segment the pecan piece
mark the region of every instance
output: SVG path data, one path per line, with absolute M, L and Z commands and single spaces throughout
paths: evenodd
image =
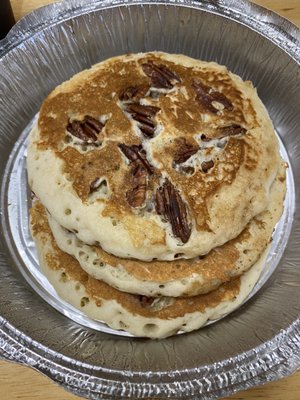
M 217 131 L 218 135 L 212 138 L 208 137 L 204 134 L 201 135 L 201 140 L 205 142 L 207 142 L 214 139 L 222 139 L 228 136 L 235 136 L 240 134 L 244 135 L 247 131 L 248 130 L 244 128 L 239 125 L 235 124 L 231 125 L 217 128 Z
M 31 189 L 30 194 L 30 198 L 33 202 L 37 200 L 39 200 L 39 199 L 33 191 Z
M 96 178 L 91 182 L 90 187 L 90 193 L 96 191 L 99 187 L 101 184 L 101 179 L 98 177 Z
M 221 103 L 226 110 L 233 111 L 233 106 L 230 100 L 223 94 L 217 91 L 212 91 L 212 89 L 207 86 L 196 80 L 193 80 L 192 86 L 196 94 L 196 99 L 201 103 L 204 108 L 211 112 L 216 114 L 219 110 L 213 104 L 213 102 Z
M 174 159 L 173 160 L 175 164 L 179 164 L 183 163 L 188 160 L 191 156 L 198 152 L 199 148 L 199 146 L 195 146 L 192 144 L 187 142 L 185 138 L 180 138 L 179 143 L 180 146 L 176 151 L 174 155 Z
M 146 157 L 146 153 L 142 146 L 143 145 L 136 145 L 128 146 L 124 144 L 119 144 L 118 146 L 126 157 L 132 162 L 136 162 L 138 161 L 142 163 L 147 170 L 150 175 L 154 172 L 154 168 L 153 167 L 149 162 Z
M 87 115 L 82 121 L 74 120 L 72 121 L 68 120 L 67 131 L 72 135 L 78 138 L 84 142 L 89 143 L 96 142 L 98 137 L 96 136 L 100 133 L 104 126 L 101 122 L 92 117 Z
M 185 166 L 181 167 L 180 171 L 186 173 L 184 174 L 190 175 L 194 174 L 195 171 L 194 167 L 188 166 Z
M 135 86 L 130 86 L 121 91 L 120 95 L 119 96 L 119 100 L 128 102 L 130 101 L 134 102 L 138 101 L 142 98 L 145 97 L 149 89 L 149 85 L 139 85 Z
M 168 179 L 166 178 L 162 186 L 157 189 L 155 199 L 156 212 L 170 222 L 174 236 L 179 237 L 184 244 L 189 240 L 191 233 L 191 227 L 188 221 L 187 206 L 182 199 L 178 191 Z
M 207 142 L 213 139 L 208 137 L 204 134 L 201 134 L 201 140 L 205 142 Z
M 222 138 L 226 136 L 233 136 L 241 134 L 245 134 L 247 131 L 247 130 L 239 125 L 235 124 L 232 124 L 234 125 L 222 127 L 217 129 L 218 132 L 220 132 L 221 136 L 217 138 Z
M 130 113 L 133 119 L 139 123 L 139 127 L 142 132 L 147 138 L 151 138 L 154 136 L 155 128 L 155 123 L 153 119 L 156 113 L 160 111 L 159 107 L 144 105 L 135 103 L 129 105 L 126 109 L 127 112 Z
M 181 82 L 181 80 L 177 74 L 162 64 L 157 65 L 150 61 L 147 63 L 143 63 L 142 66 L 143 71 L 151 80 L 153 87 L 157 88 L 172 89 L 175 84 Z
M 132 172 L 133 176 L 133 187 L 131 190 L 127 191 L 126 196 L 128 202 L 131 206 L 135 208 L 140 207 L 144 204 L 146 198 L 147 184 L 147 178 L 148 174 L 146 169 L 145 168 L 142 164 L 138 162 L 134 167 Z
M 208 160 L 210 161 L 205 161 L 201 163 L 201 167 L 203 172 L 206 173 L 214 166 L 214 164 L 213 160 Z
M 142 307 L 147 307 L 151 306 L 155 299 L 156 298 L 150 297 L 148 297 L 144 295 L 140 295 L 139 294 L 138 299 Z
M 91 182 L 90 187 L 90 191 L 89 193 L 91 194 L 101 188 L 103 191 L 107 191 L 107 181 L 104 179 L 102 179 L 98 177 Z

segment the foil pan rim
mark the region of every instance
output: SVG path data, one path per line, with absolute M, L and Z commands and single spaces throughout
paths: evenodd
M 240 0 L 238 4 L 233 0 L 121 0 L 65 0 L 42 7 L 25 16 L 19 21 L 15 25 L 4 39 L 0 41 L 0 57 L 26 40 L 45 29 L 82 14 L 94 11 L 120 6 L 127 6 L 149 4 L 161 4 L 194 8 L 219 15 L 234 20 L 247 26 L 261 34 L 270 40 L 286 52 L 296 61 L 300 64 L 300 29 L 290 21 L 270 10 L 268 10 L 261 6 L 251 3 L 247 0 Z
M 124 396 L 125 393 L 131 397 L 142 397 L 157 396 L 163 397 L 178 396 L 184 390 L 186 399 L 191 398 L 197 399 L 197 392 L 202 399 L 211 399 L 222 396 L 291 374 L 300 366 L 300 318 L 268 342 L 241 354 L 213 365 L 208 365 L 188 370 L 177 370 L 170 373 L 161 371 L 157 372 L 128 372 L 128 376 L 141 379 L 130 382 L 118 381 L 118 377 L 127 375 L 126 371 L 111 370 L 82 363 L 74 364 L 73 360 L 54 351 L 33 340 L 14 327 L 0 315 L 0 357 L 33 367 L 63 386 L 72 393 L 90 398 L 111 398 L 111 396 Z M 206 0 L 192 1 L 186 0 L 134 1 L 67 0 L 63 3 L 52 4 L 36 11 L 23 18 L 0 44 L 0 57 L 4 57 L 8 52 L 48 27 L 62 22 L 77 15 L 112 7 L 124 5 L 160 4 L 190 7 L 221 15 L 241 23 L 258 32 L 280 47 L 300 64 L 300 30 L 290 22 L 272 12 L 243 0 L 238 4 L 233 0 Z M 205 374 L 212 366 L 216 374 L 223 371 L 230 375 L 242 362 L 245 367 L 245 373 L 235 377 L 224 386 L 213 392 L 205 389 Z M 89 370 L 105 374 L 106 378 L 89 374 Z M 181 380 L 170 385 L 170 378 Z M 91 382 L 82 387 L 82 382 L 87 379 Z M 257 369 L 257 362 L 260 362 L 261 368 Z M 87 372 L 76 371 L 80 364 L 80 369 Z
M 87 374 L 68 367 L 68 363 L 73 364 L 74 360 L 53 351 L 39 343 L 34 341 L 12 326 L 4 318 L 0 317 L 0 341 L 1 347 L 0 358 L 32 367 L 73 393 L 87 398 L 96 399 L 104 398 L 113 392 L 113 397 L 124 396 L 125 392 L 129 393 L 132 398 L 145 398 L 151 396 L 166 398 L 181 392 L 184 386 L 185 394 L 184 399 L 201 399 L 208 400 L 230 395 L 241 390 L 245 390 L 257 385 L 290 375 L 300 367 L 300 318 L 286 329 L 282 331 L 271 340 L 255 348 L 214 365 L 214 374 L 228 374 L 233 373 L 239 363 L 243 363 L 244 373 L 238 380 L 233 379 L 227 386 L 221 387 L 215 391 L 203 391 L 205 384 L 203 378 L 210 366 L 204 366 L 190 370 L 176 370 L 171 373 L 152 372 L 150 376 L 149 372 L 117 371 L 93 366 L 94 371 L 109 374 L 111 379 L 93 376 Z M 125 382 L 118 381 L 118 375 L 123 377 L 138 378 L 138 382 Z M 83 379 L 91 381 L 88 390 L 81 389 Z M 193 379 L 182 379 L 183 375 L 187 377 L 191 374 L 195 375 Z M 51 359 L 59 354 L 59 364 Z M 80 363 L 80 368 L 88 368 L 89 364 Z M 169 379 L 163 380 L 171 377 L 174 382 L 170 385 Z M 257 367 L 257 362 L 261 366 L 259 371 Z M 196 393 L 201 393 L 201 397 L 197 397 Z M 160 382 L 156 381 L 157 377 Z

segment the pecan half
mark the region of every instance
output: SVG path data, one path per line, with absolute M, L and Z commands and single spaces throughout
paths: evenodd
M 211 88 L 196 80 L 193 80 L 192 86 L 196 94 L 196 98 L 201 104 L 205 109 L 213 113 L 217 113 L 219 110 L 213 104 L 213 102 L 221 103 L 226 110 L 233 111 L 233 106 L 230 100 L 223 94 L 217 91 L 212 91 Z
M 149 174 L 151 174 L 155 171 L 153 167 L 149 162 L 146 157 L 146 153 L 142 146 L 143 145 L 136 145 L 128 146 L 124 144 L 119 144 L 118 146 L 126 157 L 132 162 L 140 161 L 144 166 L 147 170 Z
M 136 86 L 130 86 L 122 90 L 119 96 L 119 100 L 129 102 L 129 101 L 136 102 L 140 100 L 141 98 L 145 97 L 150 87 L 149 85 L 138 85 Z
M 66 129 L 70 133 L 84 142 L 89 143 L 96 142 L 98 138 L 98 134 L 100 133 L 104 126 L 101 122 L 92 117 L 87 115 L 82 121 L 77 120 L 69 121 Z
M 155 117 L 156 113 L 160 111 L 159 107 L 144 105 L 135 103 L 127 106 L 126 111 L 131 114 L 132 118 L 139 123 L 138 125 L 143 134 L 148 138 L 152 138 L 154 136 L 155 128 L 155 123 L 152 119 Z
M 214 164 L 213 160 L 208 160 L 210 161 L 205 161 L 201 163 L 201 167 L 203 172 L 207 173 L 214 165 Z
M 156 298 L 150 297 L 148 297 L 143 295 L 139 295 L 138 298 L 139 301 L 142 307 L 147 307 L 151 306 L 155 299 Z
M 142 66 L 143 71 L 151 80 L 153 87 L 158 88 L 171 89 L 177 83 L 181 82 L 181 80 L 177 74 L 169 69 L 165 65 L 161 64 L 158 65 L 153 63 L 151 60 L 147 63 L 143 63 Z
M 126 196 L 128 202 L 131 206 L 135 208 L 140 207 L 144 204 L 146 198 L 147 184 L 147 179 L 148 173 L 144 166 L 139 162 L 134 167 L 132 172 L 133 178 L 133 187 L 131 190 L 127 191 Z
M 187 142 L 188 141 L 184 138 L 180 138 L 180 140 L 178 140 L 179 144 L 179 146 L 174 155 L 174 159 L 173 160 L 175 164 L 179 164 L 183 163 L 188 160 L 191 156 L 198 152 L 199 148 L 199 147 Z
M 191 226 L 188 221 L 187 206 L 182 199 L 178 191 L 168 179 L 166 178 L 162 186 L 157 189 L 155 199 L 156 212 L 170 222 L 174 236 L 179 237 L 184 244 L 189 240 L 191 233 Z

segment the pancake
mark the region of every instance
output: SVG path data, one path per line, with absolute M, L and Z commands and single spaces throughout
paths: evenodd
M 120 292 L 101 281 L 96 280 L 83 271 L 78 262 L 71 256 L 61 251 L 58 247 L 51 232 L 44 209 L 40 203 L 36 203 L 31 210 L 31 228 L 38 252 L 39 259 L 42 270 L 61 298 L 77 308 L 92 319 L 104 322 L 111 327 L 118 330 L 122 329 L 134 335 L 152 338 L 162 338 L 176 334 L 179 330 L 187 332 L 200 328 L 210 319 L 216 319 L 236 309 L 246 298 L 253 288 L 259 277 L 264 263 L 266 253 L 251 269 L 242 276 L 222 285 L 215 291 L 191 298 L 178 298 L 162 297 L 157 299 Z
M 30 187 L 60 225 L 75 232 L 80 240 L 87 244 L 97 244 L 105 251 L 118 257 L 150 261 L 154 259 L 165 260 L 188 259 L 205 254 L 239 235 L 251 219 L 266 209 L 270 200 L 270 187 L 276 175 L 280 160 L 277 141 L 271 121 L 252 84 L 229 72 L 224 66 L 195 60 L 185 56 L 154 52 L 142 54 L 131 54 L 112 58 L 76 75 L 56 88 L 43 103 L 37 124 L 32 129 L 28 151 L 28 173 Z
M 48 221 L 57 244 L 61 250 L 75 257 L 85 271 L 95 279 L 99 279 L 119 290 L 131 293 L 154 297 L 161 296 L 177 297 L 184 296 L 193 296 L 206 293 L 216 288 L 222 283 L 240 275 L 255 263 L 270 241 L 274 227 L 282 213 L 286 184 L 284 163 L 281 163 L 277 176 L 271 187 L 270 202 L 267 209 L 252 219 L 240 235 L 223 245 L 210 251 L 207 255 L 188 260 L 181 259 L 172 261 L 153 261 L 149 262 L 134 260 L 123 259 L 110 255 L 99 247 L 86 245 L 77 238 L 75 234 L 63 228 L 48 214 Z

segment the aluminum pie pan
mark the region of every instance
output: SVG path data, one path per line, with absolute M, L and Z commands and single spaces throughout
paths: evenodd
M 0 284 L 0 346 L 2 357 L 33 366 L 72 392 L 90 398 L 160 397 L 209 399 L 227 395 L 233 392 L 288 375 L 300 366 L 300 307 L 297 292 L 300 285 L 299 264 L 299 176 L 300 150 L 297 135 L 300 111 L 297 90 L 299 86 L 299 30 L 287 21 L 274 14 L 247 2 L 223 1 L 108 2 L 90 1 L 68 1 L 38 10 L 21 21 L 1 45 L 0 69 L 1 73 L 0 100 L 2 113 L 0 123 L 0 166 L 2 175 L 15 141 L 37 111 L 44 98 L 52 88 L 76 72 L 112 55 L 133 51 L 159 50 L 178 52 L 225 64 L 233 71 L 254 82 L 272 117 L 289 155 L 292 173 L 296 186 L 294 196 L 296 207 L 289 240 L 276 272 L 255 297 L 243 308 L 219 323 L 194 333 L 160 341 L 122 338 L 80 327 L 57 313 L 31 291 L 15 267 L 16 249 L 12 241 L 10 252 L 2 236 L 8 236 L 2 224 L 0 248 L 0 268 L 2 278 Z M 1 215 L 6 213 L 2 203 Z M 68 63 L 63 57 L 68 54 Z

